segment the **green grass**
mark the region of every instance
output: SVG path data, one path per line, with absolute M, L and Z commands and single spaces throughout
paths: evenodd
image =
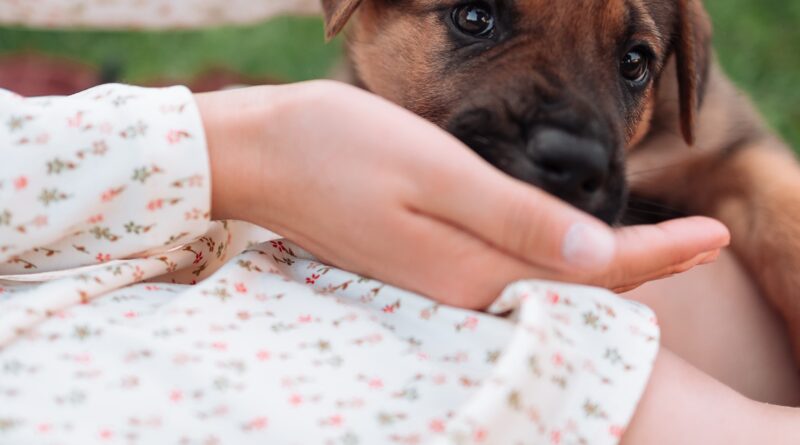
M 706 0 L 706 4 L 713 18 L 715 26 L 715 42 L 723 67 L 736 83 L 751 95 L 769 121 L 796 148 L 800 152 L 800 0 Z
M 0 54 L 24 50 L 34 50 L 78 59 L 99 66 L 110 63 L 120 66 L 122 80 L 133 83 L 145 81 L 156 78 L 185 79 L 207 68 L 224 67 L 255 77 L 267 76 L 289 81 L 307 80 L 324 76 L 338 57 L 341 45 L 339 41 L 326 45 L 320 21 L 312 18 L 277 18 L 264 25 L 244 27 L 224 27 L 198 31 L 151 32 L 93 32 L 35 31 L 16 28 L 0 28 Z
M 238 28 L 227 27 L 201 31 L 187 31 L 163 33 L 33 31 L 18 29 L 0 29 L 0 54 L 27 48 L 80 59 L 99 66 L 110 61 L 121 64 L 123 81 L 134 83 L 156 78 L 185 79 L 206 68 L 223 66 L 256 77 L 265 76 L 287 81 L 305 80 L 325 76 L 341 52 L 341 42 L 324 45 L 320 20 L 279 18 L 262 25 Z M 705 0 L 716 26 L 716 43 L 722 64 L 734 80 L 753 97 L 771 124 L 783 134 L 796 148 L 800 149 L 800 0 Z

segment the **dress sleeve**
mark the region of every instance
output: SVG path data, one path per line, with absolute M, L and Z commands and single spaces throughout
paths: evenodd
M 151 89 L 120 85 L 103 85 L 69 97 L 24 98 L 0 89 L 0 249 L 0 275 L 25 274 L 60 270 L 105 262 L 117 258 L 133 257 L 146 252 L 169 249 L 205 232 L 209 224 L 210 206 L 210 172 L 203 126 L 191 93 L 183 87 Z
M 243 24 L 259 22 L 276 15 L 292 13 L 309 14 L 318 12 L 320 0 L 52 0 L 0 0 L 0 24 L 45 28 L 70 28 L 74 27 L 140 29 L 187 28 L 226 24 Z
M 645 306 L 626 300 L 603 289 L 559 283 L 531 280 L 510 285 L 488 311 L 495 313 L 506 313 L 517 322 L 516 332 L 499 360 L 493 373 L 474 397 L 449 424 L 449 440 L 434 442 L 438 444 L 527 443 L 614 445 L 619 443 L 647 386 L 659 349 L 660 332 L 654 312 Z

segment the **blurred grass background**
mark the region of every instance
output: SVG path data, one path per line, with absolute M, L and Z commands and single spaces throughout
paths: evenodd
M 254 78 L 268 78 L 283 81 L 300 81 L 325 76 L 335 64 L 341 52 L 341 40 L 325 45 L 320 22 L 312 18 L 279 18 L 262 25 L 236 28 L 227 27 L 198 31 L 186 31 L 163 33 L 34 31 L 0 27 L 0 54 L 31 50 L 73 58 L 98 66 L 110 63 L 118 65 L 120 80 L 133 83 L 145 83 L 154 79 L 187 79 L 211 68 L 224 67 Z M 795 148 L 800 149 L 800 0 L 705 0 L 713 19 L 716 31 L 716 44 L 722 64 L 735 81 L 753 97 L 771 124 L 785 136 Z

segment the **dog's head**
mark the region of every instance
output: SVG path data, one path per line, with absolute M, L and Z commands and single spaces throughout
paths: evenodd
M 680 119 L 684 137 L 690 145 L 694 137 L 694 122 L 709 64 L 710 23 L 699 0 L 591 0 L 569 1 L 527 0 L 322 0 L 328 38 L 335 36 L 354 15 L 349 46 L 359 77 L 366 87 L 447 129 L 488 161 L 514 177 L 533 184 L 606 221 L 614 222 L 623 210 L 627 194 L 624 171 L 624 153 L 648 135 L 656 101 L 680 101 Z M 661 82 L 678 82 L 677 97 L 657 97 Z M 674 58 L 678 76 L 661 76 Z

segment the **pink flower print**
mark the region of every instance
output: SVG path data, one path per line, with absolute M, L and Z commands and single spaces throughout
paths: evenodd
M 125 190 L 125 186 L 109 189 L 102 193 L 101 198 L 101 202 L 109 202 L 121 194 Z
M 298 322 L 301 323 L 308 323 L 312 322 L 313 319 L 311 315 L 303 315 L 298 317 Z
M 33 221 L 33 225 L 37 227 L 47 226 L 48 222 L 48 217 L 45 215 L 40 215 L 36 217 L 35 217 Z
M 289 403 L 293 406 L 298 406 L 302 404 L 304 400 L 302 396 L 298 394 L 292 394 L 289 399 Z
M 86 221 L 90 224 L 97 224 L 103 221 L 104 221 L 104 217 L 101 213 L 96 215 L 92 216 Z
M 137 317 L 138 315 L 138 313 L 134 311 L 128 311 L 123 314 L 123 315 L 125 318 L 132 319 Z
M 96 257 L 95 258 L 98 263 L 103 263 L 107 262 L 111 260 L 111 255 L 109 254 L 98 253 Z
M 173 145 L 179 143 L 181 140 L 192 137 L 187 131 L 183 130 L 170 130 L 167 135 L 167 139 L 168 143 Z
M 246 429 L 251 430 L 261 430 L 265 429 L 268 425 L 268 417 L 257 417 L 247 423 Z
M 553 291 L 548 291 L 547 294 L 547 299 L 549 303 L 555 305 L 559 303 L 560 299 L 560 295 L 557 293 Z
M 429 423 L 429 427 L 431 431 L 436 433 L 440 433 L 444 432 L 445 428 L 445 423 L 443 420 L 439 419 L 434 419 Z
M 559 353 L 553 354 L 552 361 L 555 366 L 561 366 L 564 364 L 564 360 L 563 356 Z
M 212 348 L 219 351 L 226 351 L 227 349 L 227 344 L 223 342 L 215 342 L 211 344 Z
M 396 312 L 401 306 L 401 302 L 399 299 L 397 300 L 391 304 L 384 306 L 382 309 L 383 312 L 388 314 L 392 314 Z
M 95 141 L 92 146 L 92 153 L 96 155 L 101 156 L 105 154 L 108 150 L 108 146 L 106 142 L 102 140 L 98 141 Z
M 625 430 L 625 428 L 617 425 L 613 425 L 609 427 L 609 434 L 616 438 L 621 439 L 624 434 Z
M 478 443 L 482 442 L 486 439 L 487 435 L 487 433 L 486 429 L 482 428 L 478 428 L 474 431 L 473 436 L 473 440 Z
M 269 351 L 263 350 L 261 350 L 257 352 L 256 356 L 259 361 L 266 361 L 270 359 L 271 355 Z
M 462 328 L 474 331 L 477 328 L 479 321 L 478 317 L 470 316 L 466 318 L 466 319 L 463 323 Z
M 550 438 L 550 442 L 555 445 L 557 445 L 561 443 L 562 434 L 560 431 L 556 430 L 556 431 L 551 432 Z
M 141 281 L 144 277 L 144 272 L 141 268 L 140 266 L 135 266 L 135 268 L 133 274 L 133 278 L 136 282 Z
M 183 399 L 183 395 L 182 391 L 178 390 L 172 390 L 169 395 L 169 398 L 171 401 L 176 403 L 181 401 Z
M 40 145 L 46 144 L 48 143 L 50 139 L 50 135 L 47 133 L 40 133 L 35 139 L 35 143 L 39 144 Z
M 246 293 L 248 289 L 247 289 L 246 285 L 242 282 L 240 282 L 235 284 L 235 291 L 239 293 Z
M 447 380 L 447 376 L 444 374 L 439 374 L 432 377 L 432 382 L 436 385 L 441 385 L 445 384 Z
M 151 200 L 147 205 L 147 210 L 151 211 L 155 211 L 163 208 L 163 199 L 154 199 L 156 200 Z
M 145 288 L 146 291 L 159 291 L 162 289 L 158 286 L 154 285 L 149 285 L 145 286 Z
M 25 176 L 19 176 L 18 178 L 14 179 L 13 184 L 15 190 L 20 191 L 26 188 L 29 182 L 27 177 Z
M 81 126 L 83 117 L 83 112 L 77 112 L 74 116 L 70 117 L 67 119 L 67 123 L 68 127 L 73 128 L 77 128 Z
M 373 378 L 368 381 L 368 384 L 369 388 L 374 389 L 382 389 L 384 385 L 383 381 L 381 379 L 377 378 Z
M 108 429 L 101 429 L 99 433 L 99 437 L 103 440 L 109 440 L 113 438 L 113 432 Z
M 123 388 L 133 388 L 138 386 L 139 385 L 139 381 L 138 377 L 134 376 L 123 377 L 121 384 Z
M 42 423 L 42 424 L 37 425 L 36 429 L 38 433 L 44 434 L 48 433 L 52 430 L 52 426 L 51 425 L 46 423 Z
M 190 187 L 202 187 L 204 181 L 204 177 L 201 175 L 194 175 L 190 177 L 189 177 L 187 181 L 187 185 Z
M 340 426 L 343 424 L 343 418 L 340 414 L 336 414 L 331 416 L 324 422 L 328 425 L 333 426 L 335 427 Z
M 67 319 L 71 317 L 71 314 L 68 312 L 63 310 L 59 310 L 52 315 L 55 317 L 61 319 Z
M 103 122 L 97 127 L 99 132 L 103 134 L 108 135 L 112 133 L 113 131 L 113 125 L 109 122 Z
M 184 212 L 184 219 L 188 221 L 195 220 L 199 220 L 207 216 L 207 212 L 205 212 L 197 208 L 193 208 L 192 210 Z
M 318 274 L 312 274 L 311 276 L 306 278 L 306 284 L 312 285 L 316 283 L 316 282 L 320 277 L 320 275 Z

